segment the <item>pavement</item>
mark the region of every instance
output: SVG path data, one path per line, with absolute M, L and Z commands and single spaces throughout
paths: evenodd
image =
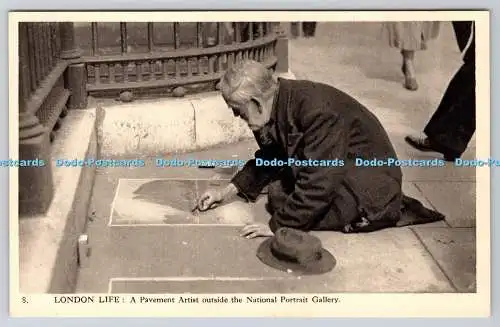
M 269 218 L 264 209 L 265 193 L 255 204 L 233 203 L 205 215 L 192 215 L 190 210 L 197 195 L 209 186 L 221 187 L 231 175 L 228 171 L 187 167 L 155 167 L 155 155 L 143 155 L 147 165 L 142 168 L 104 168 L 97 171 L 89 212 L 88 233 L 91 252 L 79 271 L 77 293 L 248 293 L 413 292 L 417 293 L 448 292 L 476 292 L 476 238 L 475 169 L 447 166 L 436 168 L 403 168 L 405 192 L 446 215 L 446 221 L 410 227 L 388 229 L 373 233 L 355 235 L 332 232 L 314 232 L 338 261 L 334 270 L 324 275 L 304 277 L 274 270 L 261 263 L 256 256 L 256 250 L 262 239 L 247 240 L 238 235 L 242 225 L 250 219 L 265 221 Z M 388 131 L 400 158 L 434 159 L 436 154 L 422 154 L 411 149 L 402 141 L 405 134 L 419 132 L 435 108 L 449 80 L 461 62 L 450 25 L 444 26 L 439 39 L 432 43 L 428 51 L 416 54 L 420 88 L 417 92 L 405 91 L 400 70 L 401 59 L 397 50 L 389 48 L 380 40 L 380 23 L 319 23 L 316 38 L 290 40 L 291 69 L 296 76 L 332 84 L 357 98 L 375 113 Z M 250 159 L 256 148 L 255 141 L 249 140 L 189 153 L 164 153 L 162 159 L 178 159 Z M 463 158 L 472 159 L 476 155 L 473 141 Z M 136 159 L 138 155 L 122 157 Z

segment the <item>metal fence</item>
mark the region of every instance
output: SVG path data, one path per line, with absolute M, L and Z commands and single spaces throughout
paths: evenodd
M 55 138 L 65 116 L 70 109 L 86 108 L 89 95 L 99 96 L 116 95 L 126 90 L 131 91 L 136 95 L 181 95 L 214 89 L 224 70 L 243 59 L 254 59 L 273 69 L 285 72 L 288 68 L 288 46 L 285 39 L 271 23 L 264 22 L 208 23 L 137 23 L 88 23 L 88 33 L 80 23 L 64 22 L 24 22 L 19 24 L 19 159 L 29 160 L 40 159 L 48 163 L 42 167 L 22 167 L 19 172 L 19 215 L 36 215 L 46 211 L 53 198 L 54 186 L 51 168 L 51 143 Z M 117 30 L 102 28 L 115 25 Z M 145 26 L 143 30 L 137 24 Z
M 51 167 L 51 150 L 50 142 L 54 140 L 55 132 L 60 126 L 61 121 L 67 113 L 67 105 L 75 85 L 67 77 L 68 68 L 71 64 L 71 59 L 78 53 L 74 48 L 71 23 L 39 22 L 23 22 L 18 24 L 19 90 L 19 160 L 41 160 L 46 163 L 39 167 L 19 167 L 19 215 L 35 215 L 46 211 L 53 198 L 54 184 Z
M 272 68 L 277 62 L 275 47 L 277 36 L 272 23 L 264 22 L 230 23 L 226 22 L 208 23 L 143 23 L 143 27 L 133 23 L 94 23 L 89 23 L 90 28 L 81 26 L 81 31 L 77 33 L 87 55 L 83 57 L 87 67 L 87 89 L 90 94 L 96 96 L 116 95 L 124 90 L 153 95 L 160 93 L 167 95 L 180 86 L 204 90 L 213 88 L 225 70 L 235 63 L 244 59 L 253 59 L 263 63 Z M 107 37 L 116 42 L 104 41 L 106 33 L 117 37 Z M 162 24 L 160 30 L 154 25 Z
M 52 131 L 58 124 L 58 120 L 66 113 L 66 103 L 70 94 L 69 90 L 65 88 L 64 73 L 68 65 L 67 61 L 61 59 L 62 45 L 61 33 L 63 33 L 60 23 L 19 23 L 19 97 L 20 111 L 34 115 L 47 130 Z

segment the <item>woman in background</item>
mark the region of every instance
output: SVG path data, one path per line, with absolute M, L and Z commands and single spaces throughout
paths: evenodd
M 402 71 L 405 77 L 405 81 L 404 85 L 406 89 L 414 91 L 418 89 L 418 85 L 416 75 L 414 64 L 414 60 L 415 52 L 421 50 L 426 50 L 428 41 L 436 38 L 439 34 L 440 22 L 433 22 L 417 21 L 415 22 L 407 21 L 401 22 L 384 22 L 384 29 L 387 33 L 390 46 L 400 49 L 402 56 Z

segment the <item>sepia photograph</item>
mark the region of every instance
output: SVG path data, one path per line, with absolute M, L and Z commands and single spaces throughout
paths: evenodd
M 490 169 L 500 165 L 489 153 L 489 11 L 396 12 L 86 12 L 10 12 L 9 17 L 11 156 L 8 163 L 11 179 L 11 315 L 104 315 L 163 314 L 167 316 L 221 315 L 304 316 L 401 314 L 421 315 L 489 316 Z

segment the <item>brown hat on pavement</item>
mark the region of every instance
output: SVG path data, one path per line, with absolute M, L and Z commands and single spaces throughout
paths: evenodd
M 309 275 L 318 274 L 322 274 L 330 271 L 336 266 L 336 260 L 332 254 L 322 247 L 320 239 L 312 235 L 302 231 L 290 228 L 281 228 L 276 231 L 274 236 L 265 240 L 259 247 L 257 251 L 257 257 L 265 264 L 278 270 L 287 271 L 291 270 L 294 273 Z

